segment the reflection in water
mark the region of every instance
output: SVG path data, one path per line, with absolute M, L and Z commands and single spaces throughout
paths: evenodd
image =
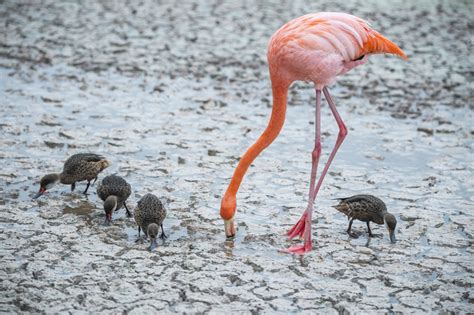
M 69 311 L 63 305 L 90 312 L 123 310 L 123 302 L 128 300 L 127 312 L 181 313 L 189 309 L 202 313 L 245 310 L 250 313 L 312 313 L 350 309 L 356 313 L 385 312 L 468 312 L 472 232 L 472 162 L 472 117 L 469 108 L 468 69 L 456 66 L 453 56 L 469 54 L 469 45 L 447 39 L 460 36 L 468 29 L 465 22 L 450 28 L 454 13 L 470 15 L 461 3 L 431 5 L 444 19 L 425 19 L 416 25 L 421 9 L 404 0 L 387 6 L 405 7 L 402 14 L 382 17 L 387 26 L 394 22 L 393 37 L 409 44 L 414 35 L 433 29 L 437 36 L 417 37 L 417 48 L 440 50 L 440 54 L 415 53 L 408 64 L 393 60 L 387 66 L 382 56 L 344 78 L 333 90 L 341 116 L 347 121 L 350 132 L 326 178 L 315 207 L 315 244 L 313 252 L 303 256 L 279 253 L 290 244 L 283 235 L 301 215 L 300 209 L 306 205 L 314 125 L 308 126 L 308 117 L 314 118 L 313 86 L 297 82 L 290 93 L 285 131 L 252 166 L 240 192 L 239 233 L 235 240 L 225 241 L 219 216 L 216 209 L 238 157 L 266 127 L 272 95 L 264 53 L 268 37 L 275 29 L 272 23 L 260 23 L 264 15 L 286 20 L 288 9 L 275 10 L 274 6 L 260 6 L 258 12 L 246 12 L 252 7 L 223 1 L 216 5 L 159 5 L 147 0 L 139 3 L 136 14 L 129 14 L 136 4 L 95 6 L 83 14 L 78 7 L 51 1 L 50 5 L 16 5 L 14 0 L 3 6 L 9 15 L 8 38 L 0 58 L 0 93 L 2 97 L 0 131 L 0 222 L 3 261 L 0 271 L 9 284 L 4 295 L 15 298 L 1 307 L 10 313 Z M 103 227 L 104 210 L 94 191 L 83 197 L 84 182 L 72 194 L 67 186 L 58 186 L 46 197 L 31 203 L 29 194 L 37 193 L 39 177 L 57 170 L 66 155 L 90 151 L 104 154 L 113 160 L 108 174 L 116 172 L 130 180 L 134 191 L 131 202 L 135 202 L 149 191 L 165 199 L 170 213 L 164 224 L 170 238 L 151 255 L 147 250 L 149 242 L 136 245 L 137 233 L 135 222 L 119 212 L 110 228 Z M 363 232 L 358 239 L 347 238 L 345 218 L 331 209 L 333 195 L 371 193 L 384 198 L 388 208 L 408 219 L 401 222 L 402 241 L 392 246 L 383 230 L 384 239 L 368 239 L 363 225 L 356 225 L 354 230 Z M 338 130 L 327 107 L 321 112 L 326 123 L 321 160 L 326 160 Z M 341 11 L 368 10 L 359 1 L 347 0 L 336 5 Z M 245 21 L 244 34 L 228 33 L 235 21 Z M 179 75 L 188 69 L 188 63 L 200 71 L 199 78 Z M 148 50 L 160 50 L 160 59 L 151 66 Z M 290 1 L 292 14 L 307 12 L 307 5 L 295 5 Z M 38 67 L 30 60 L 47 58 L 55 61 Z M 192 45 L 183 34 L 191 33 L 200 39 Z M 155 291 L 159 276 L 159 298 L 146 298 Z M 168 37 L 179 39 L 161 50 Z M 219 19 L 214 13 L 228 12 L 228 19 Z M 67 303 L 71 295 L 79 298 L 79 303 Z M 222 27 L 207 27 L 218 18 Z M 412 118 L 394 119 L 394 114 Z M 436 39 L 432 47 L 422 47 Z M 183 56 L 183 45 L 190 47 Z M 151 37 L 147 31 L 156 26 Z
M 297 255 L 299 262 L 300 266 L 303 267 L 307 267 L 309 265 L 308 256 L 302 255 Z
M 87 202 L 82 202 L 77 206 L 75 207 L 67 206 L 63 209 L 63 213 L 66 214 L 86 215 L 89 215 L 94 212 L 94 206 L 91 204 Z
M 368 237 L 366 243 L 365 242 L 365 247 L 369 247 L 371 239 L 371 237 Z
M 235 246 L 234 238 L 226 238 L 226 239 L 223 244 L 224 244 L 224 247 L 225 255 L 230 258 L 234 257 L 233 251 Z

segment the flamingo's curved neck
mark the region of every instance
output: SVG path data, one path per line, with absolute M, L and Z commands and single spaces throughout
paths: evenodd
M 272 79 L 272 84 L 273 104 L 271 116 L 268 124 L 265 130 L 259 138 L 245 153 L 240 160 L 237 166 L 225 195 L 227 197 L 235 197 L 245 174 L 248 168 L 258 155 L 273 142 L 281 130 L 284 124 L 287 104 L 287 97 L 289 84 L 280 82 Z

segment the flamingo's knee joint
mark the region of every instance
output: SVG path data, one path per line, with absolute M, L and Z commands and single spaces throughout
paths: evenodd
M 339 139 L 343 139 L 347 136 L 348 132 L 348 131 L 345 125 L 343 124 L 342 124 L 338 127 L 340 128 L 338 136 Z
M 312 152 L 312 159 L 314 160 L 320 157 L 322 148 L 321 149 L 321 144 L 319 143 L 317 143 L 313 151 Z

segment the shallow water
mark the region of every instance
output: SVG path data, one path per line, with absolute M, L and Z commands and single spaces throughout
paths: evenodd
M 135 7 L 89 3 L 83 7 L 73 3 L 46 3 L 22 5 L 7 1 L 0 6 L 2 25 L 7 28 L 6 44 L 0 46 L 0 144 L 0 172 L 1 284 L 0 311 L 52 312 L 82 310 L 90 312 L 207 312 L 238 311 L 250 313 L 379 312 L 472 312 L 473 128 L 470 63 L 458 61 L 471 52 L 466 37 L 472 4 L 394 2 L 390 8 L 374 2 L 303 3 L 264 3 L 255 8 L 248 4 L 188 2 L 178 7 L 167 3 L 156 5 L 146 0 Z M 306 205 L 314 125 L 314 92 L 310 84 L 296 83 L 290 92 L 287 122 L 278 140 L 255 161 L 244 181 L 238 196 L 238 233 L 235 242 L 225 242 L 218 206 L 238 157 L 257 138 L 267 122 L 271 98 L 265 58 L 266 43 L 271 33 L 287 20 L 305 13 L 326 10 L 346 11 L 367 18 L 378 29 L 399 44 L 411 56 L 408 64 L 393 57 L 373 56 L 369 63 L 341 78 L 331 91 L 349 132 L 318 195 L 313 224 L 314 251 L 302 258 L 278 252 L 291 244 L 282 235 L 296 222 Z M 164 226 L 169 237 L 153 252 L 148 252 L 146 243 L 136 242 L 137 228 L 122 209 L 114 214 L 113 226 L 103 227 L 104 215 L 93 186 L 89 197 L 79 193 L 86 187 L 80 183 L 72 194 L 67 186 L 57 186 L 45 196 L 33 202 L 41 175 L 59 170 L 68 155 L 85 151 L 103 154 L 113 163 L 102 175 L 117 173 L 129 180 L 134 190 L 128 201 L 131 210 L 142 195 L 152 192 L 161 197 L 169 212 Z M 353 228 L 360 238 L 352 239 L 346 235 L 347 219 L 330 207 L 336 197 L 368 192 L 381 197 L 398 220 L 396 245 L 390 244 L 384 227 L 373 225 L 372 230 L 381 237 L 367 239 L 365 223 L 355 222 Z M 323 165 L 337 136 L 337 127 L 326 105 L 322 103 Z

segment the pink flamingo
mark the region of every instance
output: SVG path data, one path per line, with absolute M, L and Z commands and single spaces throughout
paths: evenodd
M 286 110 L 288 89 L 292 82 L 298 80 L 314 82 L 316 93 L 315 133 L 315 145 L 312 154 L 312 166 L 310 182 L 308 205 L 301 218 L 288 233 L 289 240 L 297 236 L 304 238 L 304 244 L 291 247 L 284 251 L 291 253 L 302 254 L 312 249 L 311 228 L 313 205 L 324 178 L 337 151 L 347 134 L 345 125 L 337 111 L 333 100 L 327 88 L 337 77 L 366 62 L 370 54 L 387 53 L 398 55 L 406 60 L 406 55 L 399 47 L 376 31 L 365 21 L 357 17 L 344 13 L 322 12 L 302 16 L 289 22 L 281 27 L 270 39 L 267 55 L 272 86 L 273 106 L 270 120 L 265 130 L 256 142 L 244 153 L 235 170 L 230 183 L 221 202 L 220 214 L 224 221 L 226 237 L 231 237 L 235 236 L 234 217 L 236 210 L 236 195 L 242 180 L 249 166 L 260 153 L 271 144 L 278 135 L 284 123 Z M 320 130 L 320 118 L 321 92 L 323 92 L 339 128 L 339 133 L 334 147 L 316 185 L 315 180 L 321 151 Z

